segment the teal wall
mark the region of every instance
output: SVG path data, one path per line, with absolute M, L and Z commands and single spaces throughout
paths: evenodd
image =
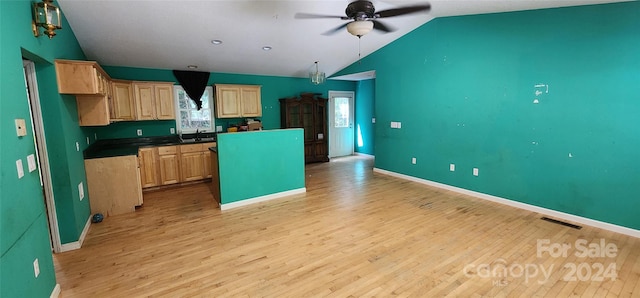
M 303 129 L 276 129 L 250 132 L 228 133 L 219 134 L 217 143 L 219 163 L 221 204 L 224 204 L 286 191 L 305 188 L 304 139 Z
M 356 83 L 357 85 L 355 96 L 354 120 L 355 122 L 355 142 L 354 144 L 356 152 L 372 155 L 374 154 L 375 134 L 375 127 L 372 118 L 375 118 L 375 79 L 370 79 L 368 80 L 363 80 Z
M 57 58 L 81 59 L 85 57 L 65 19 L 63 19 L 63 28 L 51 41 L 46 37 L 34 38 L 30 26 L 32 11 L 31 2 L 27 0 L 0 1 L 0 144 L 0 178 L 1 189 L 0 196 L 0 297 L 37 297 L 48 296 L 56 284 L 50 248 L 44 201 L 37 171 L 28 173 L 27 156 L 36 152 L 23 74 L 22 57 L 27 58 L 35 62 L 48 151 L 61 238 L 63 243 L 77 241 L 90 214 L 88 196 L 80 202 L 76 187 L 81 181 L 86 186 L 82 152 L 87 146 L 85 138 L 91 131 L 79 128 L 75 101 L 72 97 L 58 95 L 53 60 Z M 14 121 L 17 117 L 27 120 L 27 137 L 16 137 Z M 18 159 L 22 160 L 26 175 L 18 180 L 15 163 Z M 37 258 L 42 272 L 38 278 L 34 278 L 32 262 Z M 80 143 L 80 152 L 76 151 L 75 141 Z
M 375 167 L 635 229 L 640 229 L 640 189 L 637 184 L 640 179 L 640 142 L 638 126 L 640 117 L 640 32 L 640 2 L 612 4 L 435 19 L 343 70 L 336 75 L 376 70 L 375 96 L 376 126 Z M 389 121 L 402 121 L 402 129 L 390 129 Z M 449 172 L 449 163 L 457 164 L 456 172 Z M 477 178 L 471 174 L 474 167 L 479 168 L 480 174 Z M 549 92 L 544 88 L 535 88 L 539 84 L 549 84 Z M 417 157 L 417 165 L 411 165 L 411 157 Z M 539 97 L 534 94 L 536 90 L 544 91 Z
M 139 137 L 137 134 L 137 129 L 142 129 L 143 133 L 142 137 L 166 136 L 171 135 L 171 128 L 175 131 L 176 125 L 175 120 L 159 120 L 155 121 L 143 121 L 121 122 L 113 123 L 107 126 L 99 126 L 94 128 L 95 136 L 99 139 L 135 138 Z
M 342 91 L 355 91 L 357 83 L 348 81 L 329 80 L 323 85 L 313 85 L 305 78 L 300 78 L 237 74 L 219 73 L 210 73 L 208 85 L 219 84 L 238 84 L 261 85 L 261 97 L 263 109 L 262 123 L 265 129 L 280 128 L 279 98 L 289 97 L 298 95 L 302 92 L 311 92 L 320 93 L 326 97 L 329 90 Z M 105 66 L 104 70 L 113 78 L 126 80 L 155 81 L 177 82 L 171 70 Z M 126 137 L 135 137 L 136 128 L 139 128 L 141 122 L 125 122 L 111 125 L 97 129 L 98 133 L 98 139 L 104 139 Z M 169 135 L 169 123 L 156 121 L 144 121 L 146 127 L 162 135 Z M 225 130 L 228 126 L 241 123 L 243 119 L 216 119 L 216 125 L 222 125 Z

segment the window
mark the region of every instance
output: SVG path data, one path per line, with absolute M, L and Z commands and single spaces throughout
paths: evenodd
M 197 110 L 197 106 L 193 100 L 192 101 L 181 86 L 174 86 L 177 116 L 176 119 L 176 126 L 179 133 L 193 133 L 197 130 L 202 131 L 213 132 L 214 123 L 215 119 L 212 117 L 213 111 L 212 105 L 213 99 L 213 88 L 209 86 L 205 90 L 201 98 L 202 106 L 200 110 Z

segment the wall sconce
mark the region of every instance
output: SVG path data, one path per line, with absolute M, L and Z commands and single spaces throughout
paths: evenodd
M 310 72 L 309 75 L 310 82 L 315 85 L 318 85 L 324 83 L 325 79 L 325 73 L 323 72 L 319 72 L 318 67 L 318 61 L 316 61 L 315 64 L 316 70 L 314 74 L 314 72 Z
M 53 0 L 42 0 L 42 2 L 36 3 L 33 4 L 34 12 L 34 18 L 32 22 L 32 27 L 34 34 L 34 36 L 38 37 L 40 36 L 39 27 L 43 27 L 45 29 L 44 33 L 51 38 L 56 35 L 55 30 L 61 28 L 60 10 L 57 6 L 53 5 Z

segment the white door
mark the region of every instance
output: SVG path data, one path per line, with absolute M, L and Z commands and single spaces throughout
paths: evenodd
M 328 123 L 329 129 L 329 157 L 335 157 L 351 155 L 354 153 L 354 130 L 353 126 L 354 120 L 354 92 L 346 91 L 329 91 L 329 113 L 328 115 L 329 119 Z

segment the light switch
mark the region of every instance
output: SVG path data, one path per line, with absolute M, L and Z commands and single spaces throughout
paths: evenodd
M 25 119 L 15 119 L 15 123 L 17 136 L 21 137 L 22 136 L 26 136 L 27 132 L 26 131 L 26 126 Z
M 31 154 L 27 156 L 28 166 L 29 172 L 34 172 L 32 171 L 36 170 L 36 162 L 35 155 L 33 154 Z
M 80 201 L 82 201 L 85 196 L 84 192 L 83 183 L 84 182 L 80 182 L 78 185 L 78 189 Z
M 23 177 L 24 176 L 24 172 L 22 160 L 21 159 L 17 159 L 19 160 L 16 160 L 16 165 L 18 177 L 19 179 Z
M 75 141 L 76 151 L 79 151 L 79 144 L 80 143 L 76 142 Z
M 396 125 L 399 130 L 401 127 L 401 122 L 397 122 Z
M 479 174 L 479 169 L 477 168 L 473 168 L 473 174 L 474 176 L 478 176 Z
M 372 123 L 376 123 L 376 118 L 372 118 Z
M 453 171 L 451 172 L 455 171 L 455 164 L 450 164 L 450 171 Z

